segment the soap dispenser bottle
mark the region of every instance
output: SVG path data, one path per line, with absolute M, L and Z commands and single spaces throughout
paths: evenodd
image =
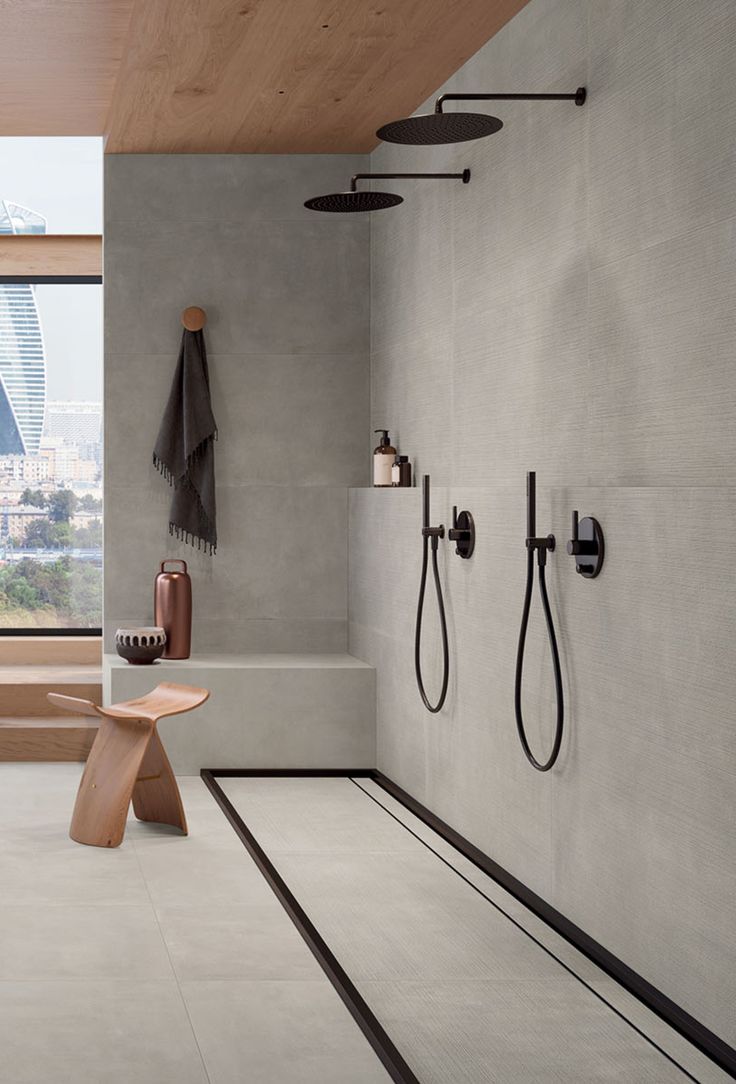
M 392 487 L 392 468 L 396 454 L 396 449 L 390 444 L 388 429 L 378 429 L 374 432 L 382 434 L 380 444 L 374 449 L 373 460 L 373 487 Z

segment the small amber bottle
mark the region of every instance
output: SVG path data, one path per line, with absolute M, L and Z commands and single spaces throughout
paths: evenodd
M 392 485 L 395 487 L 411 487 L 411 464 L 408 456 L 401 455 L 397 455 L 392 468 Z

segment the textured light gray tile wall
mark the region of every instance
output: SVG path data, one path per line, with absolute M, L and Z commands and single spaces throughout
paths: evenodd
M 346 646 L 347 566 L 347 487 L 368 482 L 364 439 L 369 413 L 369 225 L 365 219 L 333 220 L 308 213 L 301 204 L 310 195 L 343 187 L 352 173 L 365 168 L 365 158 L 344 156 L 143 156 L 111 156 L 106 159 L 105 263 L 106 430 L 105 623 L 108 647 L 118 624 L 152 620 L 152 579 L 163 556 L 182 557 L 191 563 L 195 597 L 194 648 L 199 651 L 340 651 Z M 220 543 L 213 559 L 171 539 L 167 527 L 170 490 L 151 465 L 151 453 L 172 378 L 181 334 L 180 311 L 189 303 L 206 308 L 213 405 L 220 438 L 215 450 Z
M 736 964 L 731 903 L 736 888 L 733 618 L 736 595 L 728 572 L 736 479 L 734 151 L 736 10 L 730 1 L 533 0 L 441 90 L 566 91 L 587 84 L 587 105 L 497 103 L 505 128 L 490 140 L 433 149 L 381 146 L 370 159 L 373 170 L 473 169 L 470 186 L 401 181 L 404 206 L 372 217 L 371 236 L 372 427 L 387 426 L 418 470 L 433 475 L 433 520 L 447 524 L 453 504 L 472 509 L 479 530 L 476 555 L 462 563 L 445 543 L 440 557 L 450 625 L 452 671 L 447 707 L 436 717 L 423 711 L 413 680 L 413 633 L 420 555 L 420 493 L 354 489 L 350 498 L 350 650 L 377 667 L 378 766 L 699 1019 L 733 1043 Z M 514 665 L 525 573 L 524 471 L 538 470 L 538 524 L 559 539 L 547 572 L 563 659 L 568 726 L 558 767 L 544 776 L 530 770 L 517 740 L 513 704 Z M 535 598 L 525 674 L 524 707 L 533 748 L 549 749 L 555 713 L 552 678 L 539 604 Z M 564 551 L 572 508 L 600 517 L 606 533 L 606 567 L 596 582 L 581 581 Z M 423 654 L 431 690 L 439 678 L 440 644 L 431 593 Z

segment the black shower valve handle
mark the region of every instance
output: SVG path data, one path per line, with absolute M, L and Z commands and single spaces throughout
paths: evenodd
M 455 553 L 465 559 L 471 557 L 474 550 L 475 540 L 475 528 L 473 516 L 468 510 L 462 510 L 458 515 L 457 506 L 453 506 L 452 527 L 448 532 L 448 538 L 456 543 Z
M 589 540 L 581 540 L 579 536 L 579 513 L 575 509 L 572 514 L 572 538 L 567 544 L 567 553 L 570 555 L 596 555 L 598 552 L 598 545 L 595 539 Z
M 576 558 L 576 572 L 586 578 L 595 578 L 600 572 L 604 556 L 604 544 L 603 533 L 599 523 L 594 517 L 585 517 L 580 521 L 578 510 L 573 510 L 572 515 L 572 538 L 567 544 L 567 553 Z M 581 561 L 577 558 L 587 559 Z

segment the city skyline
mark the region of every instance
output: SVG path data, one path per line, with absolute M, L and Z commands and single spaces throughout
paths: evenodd
M 46 357 L 42 326 L 36 303 L 34 287 L 26 283 L 1 283 L 0 288 L 0 453 L 35 454 L 39 451 L 44 428 L 46 401 Z M 44 234 L 46 229 L 46 220 L 41 214 L 24 206 L 0 198 L 0 234 Z

